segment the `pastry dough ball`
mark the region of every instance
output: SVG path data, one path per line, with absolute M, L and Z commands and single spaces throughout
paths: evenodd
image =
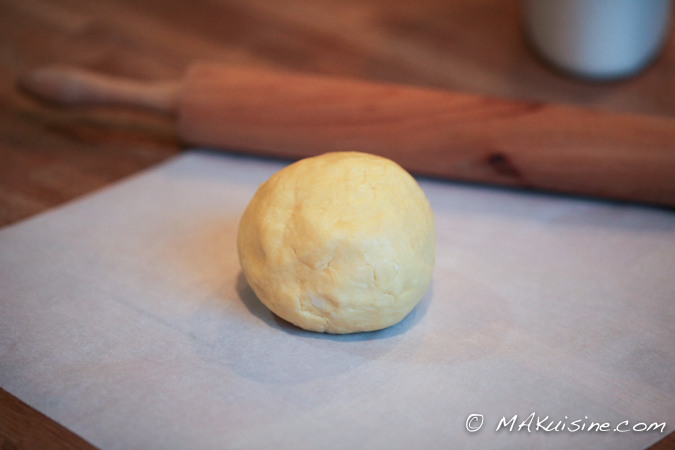
M 281 170 L 260 186 L 241 219 L 238 232 L 238 250 L 241 266 L 248 282 L 261 301 L 278 316 L 306 330 L 339 334 L 383 329 L 401 321 L 421 299 L 430 282 L 435 256 L 434 218 L 428 201 L 417 183 L 404 169 L 386 158 L 355 152 L 340 152 L 304 159 Z

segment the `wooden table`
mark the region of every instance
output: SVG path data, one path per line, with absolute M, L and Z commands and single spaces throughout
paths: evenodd
M 18 75 L 39 66 L 56 63 L 73 64 L 107 73 L 145 79 L 178 79 L 191 61 L 203 59 L 250 66 L 273 67 L 358 78 L 430 86 L 514 98 L 578 104 L 595 108 L 675 117 L 675 33 L 671 33 L 661 57 L 640 76 L 623 82 L 601 84 L 579 81 L 550 70 L 529 52 L 522 39 L 519 1 L 511 0 L 231 0 L 0 0 L 0 225 L 8 225 L 89 192 L 169 158 L 181 150 L 170 117 L 160 117 L 146 112 L 99 108 L 64 110 L 44 105 L 20 92 L 15 84 Z M 0 389 L 0 449 L 93 448 L 90 444 Z M 675 450 L 675 434 L 670 435 L 651 448 Z

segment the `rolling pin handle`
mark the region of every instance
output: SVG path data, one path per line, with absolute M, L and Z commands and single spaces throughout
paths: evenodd
M 175 114 L 177 107 L 177 99 L 179 88 L 179 82 L 143 82 L 99 74 L 88 71 L 65 66 L 54 66 L 34 70 L 19 79 L 19 85 L 25 90 L 40 99 L 50 101 L 63 106 L 84 105 L 113 105 L 139 107 L 166 114 Z

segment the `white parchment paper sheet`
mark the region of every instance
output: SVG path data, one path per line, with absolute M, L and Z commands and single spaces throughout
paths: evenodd
M 235 243 L 238 220 L 257 186 L 284 164 L 256 159 L 196 152 L 187 154 L 105 190 L 0 231 L 0 386 L 104 449 L 374 449 L 643 448 L 666 436 L 658 432 L 549 432 L 520 430 L 495 432 L 499 419 L 518 415 L 518 424 L 531 413 L 567 423 L 619 422 L 667 422 L 666 433 L 675 427 L 675 213 L 663 210 L 422 180 L 437 220 L 437 263 L 432 286 L 422 302 L 401 324 L 383 331 L 341 337 L 304 332 L 276 318 L 256 299 L 239 270 Z M 470 413 L 484 414 L 484 427 L 474 434 L 465 430 L 465 422 Z

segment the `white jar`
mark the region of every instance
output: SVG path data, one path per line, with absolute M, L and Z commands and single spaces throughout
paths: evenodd
M 536 50 L 552 64 L 564 70 L 580 76 L 601 79 L 615 79 L 633 75 L 648 64 L 658 54 L 667 35 L 671 16 L 671 0 L 525 0 L 525 16 L 527 33 Z

